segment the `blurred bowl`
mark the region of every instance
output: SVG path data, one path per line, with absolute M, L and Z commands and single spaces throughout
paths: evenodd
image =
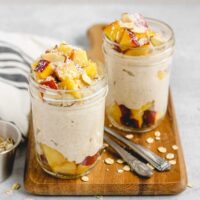
M 21 141 L 21 133 L 19 129 L 13 124 L 9 122 L 1 120 L 0 121 L 0 136 L 6 139 L 7 138 L 11 138 L 14 140 L 14 144 L 11 148 L 0 153 L 0 182 L 1 182 L 7 178 L 9 177 L 12 172 L 13 166 L 16 150 Z

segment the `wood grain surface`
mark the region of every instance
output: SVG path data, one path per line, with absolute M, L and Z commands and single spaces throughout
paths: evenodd
M 112 165 L 106 165 L 103 160 L 107 157 L 113 157 L 116 161 L 117 156 L 112 152 L 107 149 L 103 154 L 97 165 L 88 176 L 90 181 L 86 182 L 82 182 L 80 179 L 72 180 L 65 180 L 52 177 L 44 172 L 39 166 L 35 157 L 32 122 L 30 127 L 25 171 L 24 178 L 24 185 L 27 192 L 40 195 L 155 195 L 176 194 L 184 190 L 187 184 L 187 180 L 186 169 L 180 140 L 174 108 L 171 94 L 170 92 L 167 115 L 158 128 L 150 132 L 141 134 L 136 134 L 132 140 L 137 143 L 143 145 L 162 156 L 165 156 L 157 151 L 157 146 L 165 146 L 168 150 L 168 152 L 174 153 L 176 158 L 177 164 L 173 166 L 171 170 L 167 172 L 159 172 L 155 171 L 154 175 L 148 179 L 144 179 L 140 178 L 131 172 L 118 173 L 117 169 L 123 168 L 123 164 L 116 163 Z M 101 49 L 102 39 L 102 26 L 101 24 L 95 25 L 88 30 L 88 36 L 90 43 L 90 48 L 88 52 L 91 58 L 102 61 L 103 63 L 103 57 Z M 161 141 L 156 141 L 152 144 L 145 143 L 148 137 L 154 137 L 155 130 L 159 130 L 161 133 Z M 175 143 L 180 148 L 176 151 L 171 148 Z M 118 133 L 123 135 L 126 133 L 120 132 Z

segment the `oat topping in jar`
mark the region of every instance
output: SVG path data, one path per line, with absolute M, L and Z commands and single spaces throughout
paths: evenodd
M 164 117 L 167 109 L 169 84 L 170 67 L 174 48 L 174 37 L 172 29 L 165 23 L 155 19 L 145 18 L 140 14 L 138 13 L 131 15 L 124 13 L 121 18 L 104 27 L 104 37 L 103 48 L 106 66 L 108 70 L 109 84 L 109 91 L 106 103 L 106 113 L 111 123 L 116 127 L 125 131 L 129 131 L 144 132 L 152 129 L 160 123 Z
M 49 49 L 36 60 L 32 65 L 32 72 L 30 76 L 30 91 L 32 103 L 33 121 L 36 144 L 36 150 L 38 161 L 42 168 L 48 173 L 55 176 L 63 178 L 75 178 L 81 176 L 86 173 L 94 166 L 97 161 L 103 146 L 104 113 L 105 107 L 105 97 L 107 93 L 107 83 L 104 68 L 98 65 L 87 57 L 86 52 L 79 48 L 69 45 L 65 43 L 61 43 L 53 48 Z

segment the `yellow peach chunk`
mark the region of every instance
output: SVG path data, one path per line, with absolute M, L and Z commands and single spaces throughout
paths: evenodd
M 50 167 L 52 168 L 52 167 L 57 165 L 61 165 L 66 162 L 66 160 L 62 154 L 56 150 L 52 148 L 45 144 L 40 144 L 42 150 L 47 160 Z
M 109 109 L 109 111 L 108 109 L 109 113 L 116 122 L 120 124 L 121 122 L 120 121 L 121 115 L 121 111 L 118 105 L 117 104 L 113 104 Z
M 49 52 L 51 53 L 46 53 L 42 55 L 42 57 L 43 59 L 48 61 L 51 62 L 60 62 L 58 61 L 63 62 L 66 60 L 65 56 L 62 55 L 57 53 L 53 53 Z
M 138 121 L 139 129 L 141 127 L 143 122 L 143 117 L 142 119 L 143 115 L 143 112 L 140 110 L 131 110 L 132 116 L 132 117 Z
M 83 67 L 86 66 L 87 66 L 87 64 L 88 60 L 86 51 L 85 51 L 81 49 L 78 49 L 74 50 L 74 51 L 71 57 L 71 58 L 74 62 L 75 63 Z
M 148 102 L 141 107 L 140 109 L 143 113 L 146 109 L 147 110 L 151 109 L 154 105 L 154 101 L 150 101 L 152 102 Z
M 89 168 L 89 166 L 79 165 L 77 168 L 77 174 L 82 174 L 86 172 Z
M 51 75 L 52 73 L 53 75 L 54 70 L 53 66 L 50 64 L 48 64 L 46 68 L 41 72 L 35 72 L 37 80 L 38 79 L 44 79 Z
M 67 56 L 70 57 L 73 51 L 73 48 L 66 44 L 62 43 L 61 43 L 58 48 L 58 51 L 61 52 Z
M 123 47 L 127 48 L 128 47 L 134 47 L 138 46 L 137 39 L 134 33 L 133 34 L 130 30 L 126 29 L 125 29 L 123 33 L 120 42 L 119 40 L 119 44 Z M 124 50 L 123 48 L 122 50 Z
M 95 63 L 90 60 L 89 59 L 88 64 L 84 69 L 88 76 L 93 79 L 96 77 L 98 72 L 97 73 L 97 68 L 96 63 Z
M 52 166 L 52 170 L 57 173 L 66 174 L 76 174 L 76 164 L 73 162 L 71 162 L 65 161 L 65 163 L 58 165 L 56 165 Z
M 121 38 L 124 31 L 124 28 L 121 27 L 119 23 L 119 21 L 116 21 L 112 23 L 111 24 L 106 26 L 103 31 L 104 31 L 105 36 L 112 41 L 119 42 Z
M 79 89 L 78 86 L 78 85 L 75 80 L 66 77 L 59 85 L 62 89 L 69 90 L 75 90 Z M 69 92 L 76 98 L 81 98 L 82 95 L 81 94 L 79 91 L 71 91 L 73 92 Z
M 125 55 L 135 56 L 139 56 L 146 55 L 149 53 L 150 49 L 149 50 L 150 45 L 148 44 L 146 45 L 141 46 L 143 47 L 138 47 L 130 49 L 128 49 L 125 53 Z

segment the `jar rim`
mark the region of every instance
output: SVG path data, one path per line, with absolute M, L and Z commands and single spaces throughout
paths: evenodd
M 154 50 L 159 49 L 160 49 L 164 48 L 168 43 L 169 45 L 171 41 L 172 48 L 175 44 L 174 36 L 174 32 L 172 28 L 166 23 L 160 20 L 153 18 L 145 17 L 145 18 L 147 21 L 148 22 L 156 23 L 160 25 L 161 26 L 165 26 L 163 27 L 167 28 L 170 33 L 170 35 L 168 39 L 162 44 L 158 46 L 153 46 Z M 123 54 L 124 57 L 131 58 L 131 57 L 134 58 L 142 58 L 150 56 L 155 56 L 155 54 L 153 55 L 152 54 L 146 55 L 139 55 L 141 56 L 135 55 L 125 55 Z M 119 47 L 120 45 L 116 42 L 110 40 L 106 37 L 104 33 L 103 34 L 103 40 L 107 42 L 110 45 L 114 45 Z M 131 47 L 133 48 L 128 48 L 131 49 L 137 49 L 137 47 Z M 141 50 L 146 48 L 143 47 L 139 47 Z M 118 54 L 122 54 L 120 52 L 114 51 Z

